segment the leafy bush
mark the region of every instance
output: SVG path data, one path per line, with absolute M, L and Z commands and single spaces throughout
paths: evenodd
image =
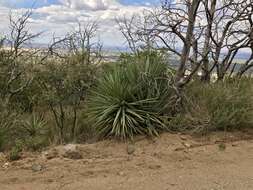
M 210 84 L 206 84 L 195 82 L 188 86 L 186 92 L 186 97 L 185 112 L 178 115 L 170 121 L 170 126 L 177 130 L 186 130 L 190 129 L 197 132 L 201 132 L 213 130 L 228 130 L 239 129 L 253 126 L 253 114 L 252 83 L 251 79 L 243 79 L 241 80 L 228 80 L 223 82 Z
M 42 91 L 43 91 L 41 98 L 43 103 L 42 104 L 47 106 L 52 115 L 55 122 L 56 126 L 55 134 L 58 134 L 57 141 L 61 143 L 66 142 L 73 141 L 75 137 L 77 125 L 77 117 L 81 108 L 81 103 L 85 100 L 88 89 L 93 85 L 95 78 L 96 67 L 93 65 L 87 65 L 73 61 L 73 56 L 72 59 L 65 62 L 60 63 L 54 62 L 49 62 L 38 75 L 38 82 Z
M 171 91 L 168 87 L 168 78 L 167 74 L 168 68 L 156 52 L 149 55 L 141 55 L 137 57 L 125 58 L 119 65 L 115 65 L 106 71 L 104 76 L 99 79 L 97 86 L 92 91 L 88 102 L 89 116 L 93 124 L 94 123 L 99 135 L 106 136 L 114 136 L 122 139 L 131 138 L 136 134 L 144 134 L 153 136 L 157 136 L 160 130 L 166 130 L 166 127 L 160 117 L 162 111 L 166 108 L 169 96 Z

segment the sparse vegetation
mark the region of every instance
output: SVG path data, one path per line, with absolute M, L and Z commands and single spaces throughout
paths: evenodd
M 240 80 L 233 79 L 229 79 L 225 81 L 211 84 L 207 84 L 198 82 L 194 82 L 186 88 L 185 97 L 184 111 L 171 120 L 170 123 L 171 127 L 177 130 L 191 130 L 194 132 L 205 132 L 217 130 L 225 130 L 223 131 L 231 130 L 247 128 L 253 127 L 253 122 L 252 118 L 253 114 L 252 88 L 252 79 L 245 78 Z
M 32 14 L 30 10 L 16 18 L 10 14 L 10 33 L 0 39 L 0 151 L 10 150 L 9 159 L 16 160 L 20 158 L 20 151 L 25 150 L 38 151 L 53 143 L 58 144 L 87 141 L 102 138 L 113 137 L 121 139 L 133 139 L 135 135 L 158 136 L 160 132 L 172 130 L 177 131 L 204 133 L 211 131 L 221 130 L 225 131 L 253 127 L 253 100 L 251 95 L 253 91 L 252 80 L 248 72 L 253 65 L 252 34 L 252 19 L 247 8 L 252 5 L 243 0 L 245 3 L 217 2 L 210 3 L 200 0 L 195 0 L 190 3 L 176 4 L 172 7 L 165 4 L 161 9 L 130 18 L 117 19 L 118 24 L 132 51 L 131 53 L 122 53 L 117 60 L 104 62 L 101 43 L 95 40 L 99 26 L 98 22 L 78 23 L 77 31 L 71 31 L 62 38 L 54 37 L 47 50 L 37 50 L 27 48 L 40 33 L 33 34 L 28 28 L 29 20 Z M 235 71 L 237 64 L 234 59 L 238 52 L 244 48 L 251 49 L 251 56 Z M 245 23 L 244 32 L 238 30 L 238 20 Z M 177 56 L 177 65 L 171 66 L 170 58 Z M 177 40 L 181 41 L 182 49 L 175 44 Z M 234 17 L 226 16 L 227 12 L 233 12 Z M 211 81 L 211 75 L 216 75 L 218 79 Z M 225 29 L 220 27 L 223 20 L 226 25 Z M 197 20 L 202 17 L 206 22 L 201 23 Z M 220 17 L 216 15 L 218 10 L 223 13 Z M 221 52 L 225 52 L 223 58 Z

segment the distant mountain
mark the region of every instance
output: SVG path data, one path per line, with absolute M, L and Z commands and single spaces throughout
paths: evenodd
M 107 45 L 103 46 L 103 51 L 108 52 L 112 52 L 116 53 L 123 52 L 131 52 L 131 51 L 128 47 L 124 46 L 112 46 Z M 39 48 L 43 49 L 48 48 L 48 44 L 43 43 L 39 43 L 33 42 L 33 43 L 26 45 L 25 48 L 34 48 L 38 49 Z M 242 53 L 238 53 L 235 57 L 235 61 L 236 59 L 239 60 L 245 60 L 249 58 L 250 57 L 250 53 L 246 52 L 240 52 Z M 4 45 L 9 46 L 11 45 L 7 43 L 7 44 Z M 225 53 L 222 54 L 225 55 Z

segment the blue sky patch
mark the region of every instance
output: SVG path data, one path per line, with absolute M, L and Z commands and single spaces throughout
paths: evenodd
M 61 4 L 59 0 L 22 0 L 0 0 L 0 5 L 2 5 L 14 8 L 37 8 L 47 6 L 54 4 Z M 161 1 L 159 0 L 119 0 L 120 3 L 124 5 L 145 5 L 150 4 L 152 5 L 157 4 Z

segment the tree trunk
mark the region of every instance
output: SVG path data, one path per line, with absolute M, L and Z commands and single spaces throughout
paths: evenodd
M 203 59 L 202 76 L 202 81 L 209 82 L 210 82 L 210 74 L 211 74 L 209 70 L 209 58 L 208 58 L 210 46 L 210 42 L 212 29 L 213 19 L 215 13 L 217 0 L 212 0 L 211 3 L 211 8 L 209 11 L 208 4 L 208 0 L 205 1 L 206 5 L 206 12 L 208 21 L 208 25 L 205 36 L 205 39 L 203 51 L 204 58 Z
M 181 88 L 184 84 L 184 79 L 187 63 L 189 61 L 189 57 L 191 46 L 193 44 L 191 44 L 193 36 L 194 27 L 196 18 L 197 11 L 200 3 L 200 0 L 193 0 L 191 4 L 187 5 L 189 6 L 189 9 L 188 14 L 189 20 L 187 28 L 187 31 L 181 56 L 180 65 L 177 72 L 176 79 L 176 84 L 177 88 Z

